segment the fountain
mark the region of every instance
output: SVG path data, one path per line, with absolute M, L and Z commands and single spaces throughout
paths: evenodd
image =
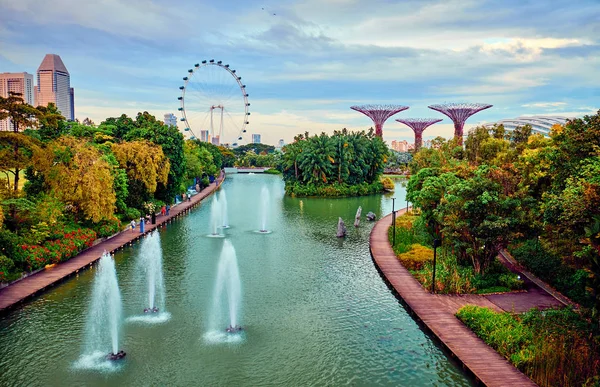
M 269 192 L 266 186 L 263 186 L 261 193 L 262 200 L 261 205 L 261 225 L 259 231 L 259 233 L 269 233 L 271 232 L 267 230 L 267 215 L 269 207 L 270 197 Z
M 225 190 L 221 190 L 220 197 L 220 201 L 222 209 L 222 228 L 225 228 L 223 229 L 229 228 L 228 211 L 227 199 L 226 197 Z
M 160 235 L 156 230 L 142 241 L 141 248 L 141 253 L 137 263 L 137 268 L 136 272 L 142 274 L 147 290 L 147 303 L 143 313 L 156 313 L 160 311 L 164 311 L 165 305 L 165 294 L 162 264 L 162 251 L 160 241 Z
M 219 231 L 222 227 L 222 209 L 219 203 L 217 196 L 215 194 L 211 207 L 211 234 L 207 235 L 210 237 L 218 238 L 222 238 L 225 236 Z
M 240 333 L 243 329 L 239 324 L 239 319 L 241 296 L 241 285 L 235 249 L 229 240 L 225 240 L 223 246 L 218 264 L 217 275 L 213 295 L 213 305 L 209 320 L 209 337 L 223 338 L 219 332 L 232 333 Z M 227 306 L 228 316 L 224 316 L 221 307 L 224 301 Z M 224 290 L 227 298 L 223 300 Z M 225 330 L 221 327 L 227 323 Z
M 92 289 L 92 297 L 90 305 L 86 327 L 86 344 L 85 353 L 81 358 L 94 358 L 103 357 L 108 360 L 115 360 L 122 359 L 125 355 L 124 351 L 119 351 L 119 333 L 122 310 L 122 306 L 121 297 L 118 285 L 114 260 L 105 251 L 99 262 Z

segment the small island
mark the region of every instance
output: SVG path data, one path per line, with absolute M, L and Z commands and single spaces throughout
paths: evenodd
M 310 136 L 308 132 L 296 136 L 293 143 L 286 145 L 283 150 L 282 170 L 286 194 L 293 197 L 307 197 L 311 196 L 328 197 L 336 197 L 359 196 L 380 193 L 385 190 L 384 185 L 381 178 L 388 155 L 388 149 L 381 137 L 375 135 L 373 130 L 354 132 L 343 130 L 334 132 L 331 136 L 324 133 L 317 135 Z M 386 188 L 391 188 L 386 183 Z

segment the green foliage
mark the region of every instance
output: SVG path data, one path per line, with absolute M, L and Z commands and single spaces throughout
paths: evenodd
M 264 171 L 263 173 L 267 174 L 276 175 L 281 175 L 282 173 L 282 172 L 274 168 L 272 168 Z
M 290 195 L 305 196 L 343 196 L 364 195 L 381 191 L 381 184 L 378 180 L 382 174 L 388 150 L 383 141 L 371 132 L 349 132 L 345 129 L 329 136 L 324 133 L 310 137 L 307 133 L 296 136 L 294 142 L 285 146 L 281 166 L 286 186 L 286 193 Z
M 295 183 L 286 183 L 285 191 L 287 195 L 294 197 L 342 197 L 361 196 L 379 193 L 383 192 L 383 185 L 379 182 L 375 182 L 371 184 L 365 183 L 355 185 L 339 184 L 335 183 L 330 185 L 325 185 L 303 184 L 297 182 Z
M 141 212 L 138 209 L 134 208 L 127 208 L 124 213 L 124 218 L 127 220 L 134 220 L 138 221 L 141 216 Z
M 15 275 L 14 270 L 15 266 L 13 261 L 5 256 L 0 254 L 0 282 L 9 282 L 17 278 Z
M 587 281 L 590 275 L 587 271 L 575 268 L 564 264 L 560 256 L 546 250 L 542 245 L 538 239 L 531 239 L 512 246 L 510 252 L 517 261 L 534 274 L 554 287 L 572 300 L 578 303 L 590 307 L 594 305 L 590 295 L 586 290 Z
M 242 145 L 237 147 L 233 149 L 233 153 L 238 157 L 241 157 L 250 151 L 257 155 L 262 154 L 269 154 L 274 152 L 275 148 L 274 146 L 258 143 L 252 143 L 250 144 Z
M 541 311 L 533 309 L 520 316 L 495 312 L 487 308 L 469 305 L 458 310 L 457 317 L 476 334 L 540 386 L 573 386 L 590 385 L 599 378 L 600 362 L 600 353 L 597 341 L 590 340 L 592 325 L 570 309 Z
M 395 185 L 391 178 L 387 177 L 385 177 L 381 179 L 381 182 L 383 186 L 384 190 L 389 191 L 394 191 L 395 187 Z

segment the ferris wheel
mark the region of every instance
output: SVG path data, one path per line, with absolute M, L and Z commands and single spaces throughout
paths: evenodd
M 181 115 L 180 121 L 183 127 L 184 136 L 189 139 L 197 139 L 219 145 L 235 147 L 245 142 L 244 137 L 250 114 L 249 109 L 248 94 L 240 76 L 227 64 L 211 59 L 195 64 L 193 68 L 189 69 L 187 76 L 183 77 L 184 85 L 179 87 L 181 91 L 179 111 Z

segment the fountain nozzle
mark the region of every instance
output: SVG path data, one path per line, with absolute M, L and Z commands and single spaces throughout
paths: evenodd
M 242 331 L 243 331 L 243 327 L 237 325 L 234 327 L 230 325 L 230 326 L 226 328 L 226 332 L 229 333 L 238 333 Z
M 123 359 L 126 355 L 126 354 L 122 349 L 115 354 L 116 353 L 109 353 L 107 356 L 107 360 L 109 360 L 113 361 Z

